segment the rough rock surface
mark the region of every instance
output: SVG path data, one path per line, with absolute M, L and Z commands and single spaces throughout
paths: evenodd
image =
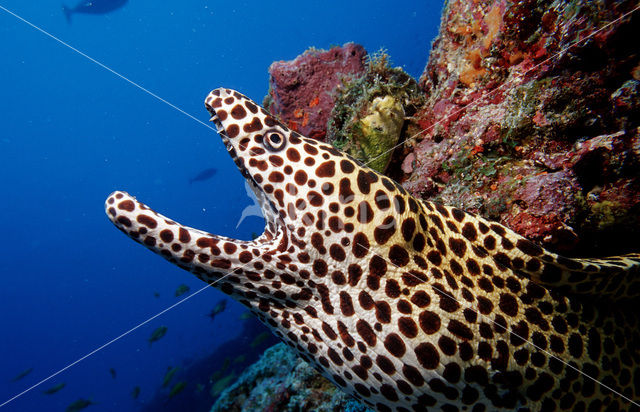
M 439 201 L 501 221 L 520 233 L 557 251 L 569 254 L 615 254 L 640 248 L 640 214 L 640 133 L 640 55 L 633 39 L 640 38 L 640 12 L 608 25 L 637 5 L 636 1 L 489 1 L 451 0 L 444 11 L 440 32 L 433 45 L 428 64 L 420 80 L 428 102 L 413 120 L 424 132 L 414 135 L 405 145 L 401 179 L 404 187 L 422 198 Z
M 282 342 L 266 350 L 261 359 L 245 371 L 234 384 L 224 391 L 212 408 L 210 412 L 249 411 L 307 411 L 311 410 L 321 412 L 341 411 L 350 412 L 370 412 L 372 411 L 338 389 L 330 382 L 320 375 Z
M 282 121 L 292 129 L 297 131 L 306 136 L 323 140 L 326 134 L 326 125 L 334 104 L 334 97 L 333 90 L 344 81 L 364 72 L 364 60 L 367 54 L 362 46 L 350 42 L 340 47 L 334 47 L 327 51 L 311 48 L 292 61 L 280 61 L 272 63 L 269 69 L 270 77 L 270 87 L 269 94 L 265 101 L 265 107 L 271 112 L 278 115 Z

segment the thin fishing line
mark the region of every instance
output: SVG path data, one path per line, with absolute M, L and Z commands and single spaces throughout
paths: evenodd
M 186 301 L 197 295 L 209 287 L 224 279 L 237 271 L 242 269 L 250 264 L 247 263 L 216 280 L 210 283 L 208 283 L 203 287 L 190 295 L 154 315 L 104 344 L 95 349 L 73 362 L 21 392 L 11 398 L 0 404 L 0 408 L 4 406 L 25 394 L 63 372 L 112 344 L 148 323 Z
M 532 342 L 532 341 L 524 338 L 512 330 L 510 332 L 509 330 L 492 319 L 486 316 L 471 306 L 471 303 L 463 302 L 451 295 L 433 285 L 428 285 L 430 286 L 439 293 L 446 296 L 459 304 L 459 305 L 471 310 L 482 318 L 504 330 L 514 336 L 528 343 L 533 347 L 551 357 L 556 359 L 570 368 L 581 374 L 633 404 L 640 407 L 640 403 L 636 402 L 624 395 L 618 392 L 609 386 L 594 378 L 562 359 Z M 394 266 L 402 272 L 401 268 L 388 259 L 374 252 L 372 253 Z M 420 283 L 424 283 L 424 281 L 413 274 L 405 271 L 404 273 L 413 277 Z M 366 250 L 369 249 L 358 243 L 359 246 Z
M 443 119 L 437 121 L 428 127 L 414 134 L 403 141 L 366 162 L 364 165 L 366 166 L 380 157 L 395 150 L 396 148 L 426 132 L 432 129 L 443 122 L 447 119 L 456 115 L 467 109 L 472 108 L 479 105 L 482 101 L 486 101 L 490 97 L 508 84 L 506 81 L 499 86 L 484 95 L 479 99 L 473 101 L 450 114 Z M 640 9 L 640 5 L 629 11 L 618 18 L 606 24 L 584 38 L 576 41 L 568 46 L 529 69 L 521 73 L 514 71 L 515 75 L 521 77 L 538 68 L 542 65 L 566 52 L 571 48 L 589 39 L 608 27 L 627 17 L 639 9 Z
M 511 330 L 509 333 L 527 343 L 536 349 L 555 359 L 588 378 L 633 404 L 640 407 L 640 403 L 636 403 L 636 402 L 607 385 L 572 365 L 568 362 L 547 350 L 537 345 L 530 340 L 523 337 Z M 471 310 L 481 318 L 507 331 L 507 328 L 505 328 L 492 319 L 481 313 L 473 307 L 472 307 L 470 302 L 463 302 L 455 298 L 455 297 L 433 285 L 428 285 L 430 286 L 439 293 L 451 299 L 456 302 L 461 306 Z M 401 272 L 403 272 L 401 268 L 387 258 L 386 258 L 375 252 L 371 251 L 372 254 L 379 257 L 393 266 L 394 266 Z M 424 283 L 424 281 L 416 276 L 417 275 L 405 271 L 404 273 L 414 278 L 420 283 Z M 370 251 L 370 249 L 358 243 L 357 244 L 358 246 L 366 251 Z M 297 302 L 293 302 L 297 307 L 304 310 Z M 255 153 L 250 149 L 249 154 L 256 155 L 259 153 Z
M 4 7 L 0 4 L 0 9 L 13 16 L 37 30 L 89 60 L 99 66 L 108 71 L 158 100 L 162 102 L 186 116 L 208 128 L 215 131 L 215 128 L 204 122 L 182 109 L 147 89 L 111 68 L 67 43 L 43 29 Z
M 142 326 L 165 313 L 235 272 L 235 270 L 207 285 L 180 301 L 167 308 L 82 357 L 1 404 L 2 407 L 21 396 L 94 354 L 103 349 Z M 210 129 L 216 131 L 216 129 L 198 119 L 190 114 L 126 77 L 68 44 L 18 15 L 0 5 L 1 9 L 46 35 L 105 69 L 155 98 Z M 551 357 L 556 359 L 574 370 L 635 405 L 640 407 L 640 404 L 621 394 L 605 384 L 592 377 L 555 355 L 513 332 L 510 333 Z M 538 68 L 543 64 L 565 52 L 572 47 L 587 40 L 607 27 L 617 22 L 638 10 L 640 6 L 639 6 L 603 26 L 583 39 L 579 40 L 533 67 L 520 74 L 521 77 Z M 440 124 L 444 120 L 440 120 L 423 130 L 412 135 L 408 140 L 412 139 Z M 468 305 L 464 305 L 481 317 L 498 326 L 503 327 L 491 319 L 486 317 Z M 400 143 L 365 163 L 367 165 L 381 156 L 395 149 L 404 143 Z M 479 104 L 472 102 L 449 115 L 454 115 Z M 462 305 L 460 301 L 451 295 L 432 286 L 442 294 Z M 482 97 L 485 98 L 500 90 L 507 83 L 503 84 Z M 387 258 L 375 254 L 397 268 L 401 269 Z M 243 268 L 249 264 L 242 266 L 236 270 Z M 418 280 L 417 276 L 410 274 Z

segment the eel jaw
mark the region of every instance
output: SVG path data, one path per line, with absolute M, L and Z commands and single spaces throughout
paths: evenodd
M 211 119 L 220 135 L 227 150 L 243 176 L 246 180 L 257 198 L 265 223 L 265 228 L 262 235 L 251 241 L 239 240 L 213 234 L 183 225 L 156 212 L 126 192 L 120 191 L 113 192 L 105 201 L 105 209 L 108 217 L 117 228 L 137 242 L 182 268 L 194 273 L 204 281 L 211 282 L 226 274 L 245 267 L 247 263 L 264 254 L 274 254 L 287 236 L 286 226 L 272 201 L 253 178 L 244 165 L 244 160 L 238 157 L 221 121 L 213 110 L 207 107 L 211 113 Z
M 272 253 L 284 233 L 281 229 L 274 233 L 266 233 L 252 241 L 244 241 L 220 236 L 182 225 L 156 212 L 127 193 L 120 191 L 115 191 L 105 201 L 106 213 L 114 225 L 129 237 L 178 266 L 193 273 L 208 284 L 219 280 L 234 271 L 239 275 L 247 271 L 247 267 L 262 255 Z M 233 283 L 225 280 L 218 285 L 224 292 L 231 294 L 237 291 L 238 276 L 229 276 Z

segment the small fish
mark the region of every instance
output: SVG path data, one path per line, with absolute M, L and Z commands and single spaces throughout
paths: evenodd
M 167 387 L 169 384 L 174 375 L 178 370 L 180 368 L 176 367 L 167 367 L 167 371 L 163 379 L 162 387 Z
M 109 371 L 113 379 L 117 378 L 116 377 L 116 370 L 114 368 L 110 368 Z
M 150 347 L 152 343 L 157 341 L 164 337 L 168 329 L 166 326 L 160 326 L 153 331 L 149 339 L 148 338 L 149 344 Z
M 186 293 L 190 290 L 190 287 L 185 284 L 180 284 L 176 290 L 175 292 L 175 296 L 178 297 Z
M 217 303 L 217 304 L 208 315 L 211 319 L 213 321 L 217 315 L 225 310 L 226 306 L 226 300 L 224 299 Z
M 154 291 L 154 296 L 155 298 L 159 298 L 160 297 L 160 293 L 156 291 L 155 293 Z
M 196 393 L 201 393 L 204 389 L 204 384 L 200 383 L 199 382 L 196 386 Z
M 231 364 L 231 358 L 226 356 L 223 362 L 223 365 L 209 377 L 209 383 L 212 383 L 220 379 L 224 374 L 227 369 Z
M 14 382 L 20 380 L 30 374 L 33 370 L 33 368 L 29 368 L 21 372 L 17 375 L 10 381 Z
M 71 8 L 63 5 L 62 9 L 66 19 L 69 24 L 71 23 L 71 16 L 76 13 L 87 14 L 103 14 L 111 12 L 123 6 L 127 3 L 127 0 L 81 0 L 75 7 Z
M 262 343 L 270 336 L 270 332 L 266 331 L 259 334 L 254 338 L 250 344 L 250 347 L 255 348 L 259 346 Z
M 65 387 L 66 384 L 64 383 L 60 383 L 56 385 L 42 392 L 45 394 L 50 395 L 56 393 Z
M 202 171 L 195 176 L 189 179 L 190 184 L 195 182 L 208 180 L 212 177 L 217 173 L 217 169 L 215 168 L 209 168 Z
M 229 375 L 225 376 L 225 377 L 215 381 L 212 385 L 209 392 L 212 397 L 216 397 L 234 381 L 236 377 L 235 372 L 233 372 Z
M 238 355 L 235 359 L 234 357 L 233 363 L 236 364 L 240 364 L 245 362 L 247 358 L 245 354 L 240 354 L 242 355 Z
M 246 320 L 250 319 L 254 317 L 253 313 L 250 311 L 244 311 L 239 317 L 240 320 Z
M 139 386 L 135 386 L 131 392 L 131 395 L 132 399 L 137 399 L 140 393 L 140 388 Z
M 169 399 L 170 399 L 182 391 L 186 386 L 186 382 L 182 381 L 177 383 L 171 388 L 169 395 Z
M 95 404 L 90 400 L 89 400 L 81 398 L 72 403 L 66 408 L 66 412 L 76 412 L 84 409 L 89 406 Z

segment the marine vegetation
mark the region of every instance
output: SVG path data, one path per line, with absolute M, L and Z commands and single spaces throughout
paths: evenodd
M 166 326 L 160 326 L 154 330 L 148 340 L 150 347 L 152 343 L 157 341 L 164 337 L 168 329 Z
M 236 240 L 185 226 L 156 212 L 123 191 L 113 192 L 104 203 L 107 215 L 117 228 L 143 245 L 233 297 L 253 311 L 277 335 L 337 386 L 377 410 L 469 408 L 484 410 L 551 410 L 559 407 L 594 408 L 606 403 L 610 409 L 624 409 L 630 400 L 640 398 L 640 389 L 631 378 L 640 365 L 640 314 L 630 303 L 640 295 L 640 253 L 604 258 L 568 258 L 546 249 L 502 225 L 450 206 L 417 199 L 392 180 L 360 164 L 334 147 L 294 133 L 241 93 L 222 88 L 212 91 L 204 102 L 230 155 L 260 200 L 266 223 L 264 234 L 254 241 Z
M 422 104 L 424 99 L 416 81 L 400 68 L 391 68 L 387 54 L 382 50 L 370 56 L 366 64 L 366 71 L 362 76 L 347 80 L 336 90 L 336 101 L 328 123 L 327 141 L 380 173 L 384 172 L 401 137 L 405 116 L 413 114 Z

